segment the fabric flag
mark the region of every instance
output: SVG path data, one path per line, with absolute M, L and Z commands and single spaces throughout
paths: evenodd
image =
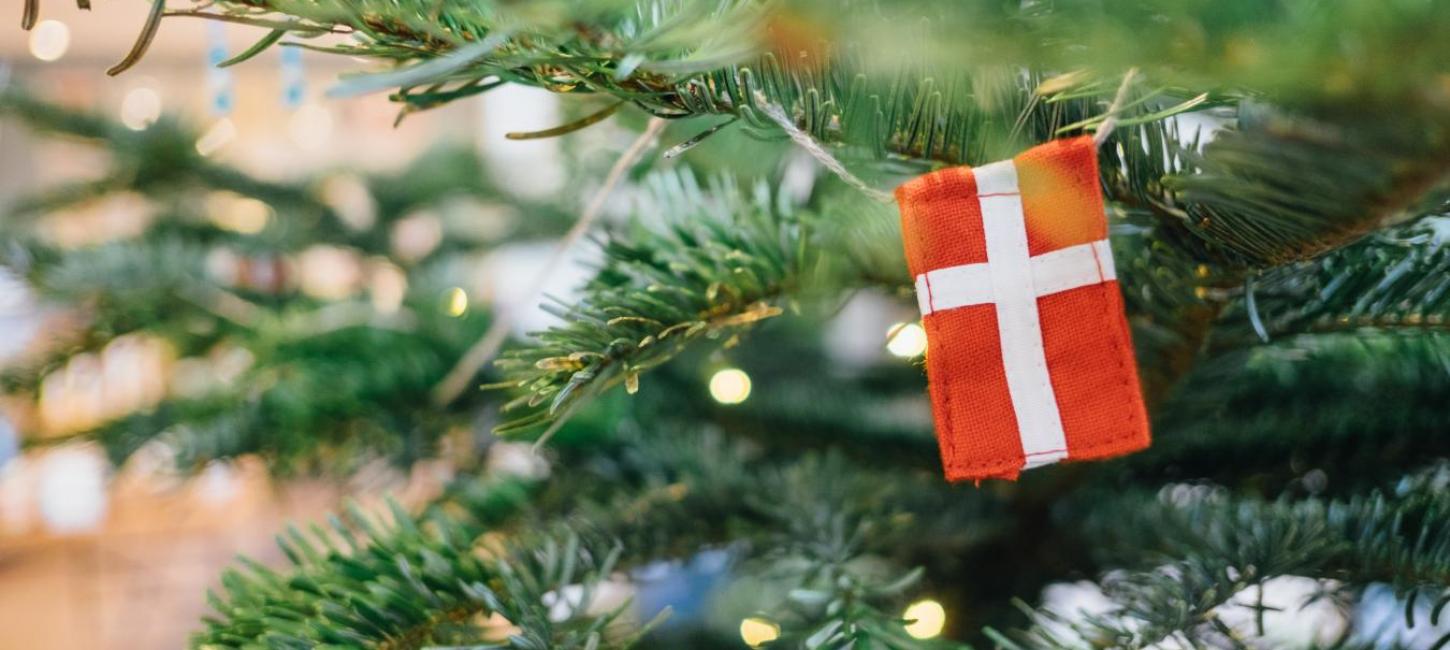
M 1015 479 L 1022 470 L 1062 461 L 1112 457 L 1141 449 L 1149 445 L 1149 428 L 1109 241 L 1094 144 L 1090 136 L 1046 143 L 1008 160 L 973 168 L 948 168 L 915 179 L 897 188 L 906 254 L 928 338 L 926 362 L 934 416 L 946 475 L 949 480 Z

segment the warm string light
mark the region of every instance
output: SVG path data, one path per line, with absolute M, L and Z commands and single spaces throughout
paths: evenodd
M 449 316 L 456 317 L 461 317 L 467 313 L 469 305 L 469 299 L 467 293 L 461 288 L 455 287 L 448 290 L 445 295 L 444 306 L 444 310 Z
M 207 196 L 206 203 L 209 219 L 220 228 L 242 234 L 256 234 L 265 229 L 273 215 L 273 210 L 266 202 L 227 191 L 215 191 Z
M 744 371 L 734 368 L 728 368 L 717 371 L 709 380 L 709 390 L 713 399 L 722 404 L 730 405 L 742 403 L 749 397 L 752 387 L 751 379 Z
M 756 648 L 779 638 L 780 632 L 780 627 L 771 621 L 756 617 L 743 619 L 740 625 L 740 634 L 744 642 L 752 648 Z
M 894 356 L 907 359 L 919 356 L 925 352 L 927 347 L 927 338 L 925 330 L 917 323 L 897 323 L 888 329 L 887 350 Z
M 925 599 L 911 604 L 906 609 L 902 617 L 908 621 L 905 627 L 906 632 L 911 636 L 918 639 L 928 639 L 937 637 L 942 633 L 946 622 L 946 614 L 944 608 L 939 602 L 929 599 Z
M 158 92 L 149 87 L 142 86 L 131 90 L 123 97 L 120 113 L 122 123 L 131 130 L 142 131 L 149 127 L 159 119 L 162 112 L 162 100 Z
M 70 30 L 65 23 L 54 20 L 44 20 L 34 26 L 31 31 L 28 43 L 30 53 L 37 59 L 46 62 L 57 61 L 67 53 L 70 43 Z

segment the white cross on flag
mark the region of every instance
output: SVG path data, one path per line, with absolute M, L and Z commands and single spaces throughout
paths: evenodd
M 1012 159 L 974 168 L 950 168 L 917 178 L 898 188 L 905 247 L 928 337 L 927 370 L 946 476 L 951 480 L 1016 477 L 1021 470 L 1061 461 L 1117 456 L 1148 446 L 1148 426 L 1107 233 L 1094 146 L 1090 137 L 1046 143 Z

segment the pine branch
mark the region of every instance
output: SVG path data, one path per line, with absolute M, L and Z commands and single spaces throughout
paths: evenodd
M 1223 633 L 1216 610 L 1239 593 L 1279 575 L 1307 576 L 1334 579 L 1345 592 L 1356 592 L 1374 583 L 1387 582 L 1404 591 L 1428 588 L 1441 593 L 1450 582 L 1450 537 L 1445 534 L 1447 499 L 1444 489 L 1445 469 L 1439 468 L 1406 478 L 1394 491 L 1340 501 L 1267 502 L 1245 497 L 1230 497 L 1206 487 L 1182 492 L 1194 495 L 1186 501 L 1167 489 L 1157 497 L 1129 496 L 1097 508 L 1083 534 L 1093 539 L 1109 560 L 1130 562 L 1126 570 L 1112 572 L 1102 581 L 1105 592 L 1119 607 L 1110 615 L 1097 617 L 1077 626 L 1077 632 L 1093 643 L 1125 648 L 1147 648 L 1167 638 L 1192 644 L 1209 643 Z M 1037 628 L 1017 637 L 1025 647 L 1067 647 L 1047 629 Z
M 656 210 L 671 219 L 664 227 L 611 238 L 604 246 L 605 261 L 597 277 L 585 287 L 585 295 L 574 307 L 555 309 L 567 324 L 539 333 L 537 344 L 507 353 L 497 363 L 509 378 L 498 386 L 518 387 L 526 392 L 507 409 L 528 408 L 534 411 L 500 426 L 500 433 L 547 422 L 572 411 L 580 402 L 622 383 L 632 392 L 638 387 L 640 373 L 669 360 L 691 342 L 701 339 L 731 340 L 760 321 L 782 313 L 782 306 L 801 289 L 803 276 L 819 263 L 806 256 L 811 230 L 762 185 L 752 195 L 724 181 L 715 182 L 709 192 L 703 191 L 689 174 L 655 177 Z
M 652 202 L 642 210 L 670 215 L 664 226 L 632 226 L 633 231 L 616 236 L 604 245 L 605 263 L 576 306 L 555 308 L 566 324 L 540 333 L 538 342 L 506 354 L 498 363 L 507 379 L 496 386 L 518 388 L 525 393 L 506 408 L 526 411 L 498 429 L 507 432 L 551 422 L 615 385 L 637 388 L 640 374 L 677 356 L 695 339 L 723 340 L 728 348 L 753 324 L 816 295 L 829 301 L 857 286 L 879 286 L 904 293 L 908 286 L 901 261 L 897 220 L 888 209 L 849 203 L 843 195 L 823 200 L 817 211 L 790 212 L 762 186 L 748 199 L 742 189 L 720 180 L 703 192 L 689 175 L 656 177 Z M 1192 261 L 1160 247 L 1152 220 L 1145 226 L 1128 225 L 1114 236 L 1135 329 L 1143 331 L 1140 360 L 1153 395 L 1162 397 L 1197 357 L 1198 348 L 1223 303 L 1204 299 Z
M 1440 65 L 1433 47 L 1413 50 L 1393 66 L 1410 74 L 1380 74 L 1384 66 L 1351 66 L 1336 46 L 1343 25 L 1287 0 L 1252 10 L 1193 7 L 1163 1 L 1109 11 L 1075 3 L 1038 4 L 1018 10 L 911 8 L 930 19 L 905 56 L 882 57 L 881 45 L 848 27 L 855 12 L 819 14 L 809 1 L 773 13 L 752 2 L 611 3 L 589 9 L 544 5 L 527 10 L 453 2 L 424 8 L 405 3 L 292 2 L 255 0 L 220 4 L 221 14 L 234 19 L 284 15 L 299 19 L 303 33 L 340 29 L 355 33 L 359 44 L 333 48 L 342 53 L 418 64 L 393 72 L 361 77 L 347 83 L 402 85 L 398 99 L 425 105 L 502 80 L 570 92 L 606 93 L 662 116 L 732 115 L 759 133 L 776 133 L 777 126 L 760 112 L 759 97 L 784 110 L 811 138 L 877 159 L 893 157 L 952 163 L 977 163 L 1009 155 L 1064 130 L 1094 125 L 1118 74 L 1078 72 L 1064 82 L 1011 72 L 1024 64 L 1048 71 L 1071 69 L 1062 56 L 1072 51 L 1072 67 L 1120 63 L 1125 50 L 1140 64 L 1176 60 L 1186 70 L 1223 57 L 1185 56 L 1171 29 L 1146 25 L 1178 25 L 1253 51 L 1253 57 L 1224 57 L 1239 63 L 1192 78 L 1198 87 L 1148 83 L 1148 96 L 1134 98 L 1121 123 L 1164 132 L 1163 118 L 1192 107 L 1237 108 L 1241 97 L 1263 93 L 1275 101 L 1295 95 L 1271 91 L 1291 87 L 1307 96 L 1287 118 L 1240 120 L 1240 132 L 1220 137 L 1186 174 L 1133 179 L 1162 189 L 1144 206 L 1166 221 L 1176 221 L 1221 254 L 1199 260 L 1259 268 L 1312 257 L 1382 226 L 1447 180 L 1446 145 L 1437 136 L 1444 117 L 1439 111 L 1404 110 L 1435 105 L 1424 90 Z M 1363 2 L 1344 10 L 1365 19 L 1355 37 L 1397 53 L 1405 31 L 1450 21 L 1445 12 L 1413 3 Z M 1301 58 L 1305 43 L 1331 61 L 1344 61 L 1335 90 L 1324 92 L 1322 61 Z M 1135 48 L 1093 38 L 1139 29 L 1160 38 L 1134 39 Z M 793 33 L 794 10 L 825 26 L 820 33 Z M 942 52 L 961 52 L 952 43 L 966 41 L 973 56 L 951 58 L 951 67 L 934 60 Z M 1334 107 L 1368 97 L 1376 110 L 1351 114 Z M 1157 156 L 1128 146 L 1129 158 Z M 954 63 L 975 61 L 969 72 Z
M 751 569 L 815 590 L 796 593 L 781 621 L 786 634 L 814 635 L 829 627 L 828 636 L 892 642 L 903 648 L 945 647 L 905 637 L 898 617 L 883 607 L 899 604 L 916 579 L 898 574 L 886 577 L 870 567 L 885 553 L 900 553 L 909 535 L 898 526 L 904 505 L 921 514 L 967 516 L 961 500 L 901 498 L 925 484 L 891 485 L 837 458 L 808 458 L 799 462 L 765 463 L 746 447 L 716 437 L 634 433 L 601 442 L 560 444 L 561 465 L 576 468 L 543 484 L 495 479 L 462 479 L 418 516 L 393 511 L 391 524 L 383 524 L 356 512 L 308 535 L 293 529 L 279 540 L 294 566 L 279 572 L 252 565 L 228 572 L 213 603 L 220 614 L 196 640 L 197 645 L 295 647 L 334 642 L 356 647 L 413 648 L 429 644 L 486 642 L 489 630 L 480 623 L 494 611 L 523 630 L 506 647 L 579 647 L 584 638 L 564 635 L 584 625 L 592 633 L 603 618 L 561 624 L 550 618 L 546 595 L 582 583 L 581 609 L 588 608 L 589 583 L 610 573 L 663 558 L 684 557 L 728 541 L 741 542 Z M 560 521 L 568 521 L 588 539 L 617 538 L 626 542 L 604 557 L 599 544 L 561 543 L 525 531 L 554 530 Z M 648 625 L 630 632 L 621 620 L 599 647 L 626 648 Z M 487 540 L 503 535 L 520 535 L 505 549 L 494 548 Z M 588 568 L 593 571 L 568 573 L 572 561 Z M 571 462 L 573 453 L 590 462 Z
M 1251 266 L 1261 268 L 1311 258 L 1356 240 L 1372 231 L 1424 215 L 1426 199 L 1450 183 L 1450 167 L 1444 143 L 1434 138 L 1432 125 L 1407 121 L 1391 125 L 1312 121 L 1270 113 L 1260 116 L 1241 115 L 1238 129 L 1219 135 L 1196 161 L 1197 173 L 1166 178 L 1183 210 L 1187 227 L 1208 242 L 1227 248 Z
M 1446 429 L 1439 405 L 1450 399 L 1450 342 L 1444 335 L 1340 334 L 1299 337 L 1223 355 L 1202 364 L 1158 413 L 1154 448 L 1127 461 L 1127 471 L 1114 471 L 1115 478 L 1127 473 L 1139 485 L 1154 485 L 1157 481 L 1211 478 L 1223 484 L 1270 492 L 1313 483 L 1303 478 L 1311 471 L 1325 479 L 1313 489 L 1341 494 L 1394 477 L 1446 451 Z
M 627 434 L 617 441 L 625 447 L 604 455 L 595 450 L 574 461 L 567 447 L 559 465 L 583 468 L 556 479 L 552 486 L 585 504 L 572 518 L 593 523 L 590 528 L 624 539 L 628 558 L 683 557 L 730 542 L 739 561 L 736 572 L 741 578 L 781 586 L 779 598 L 757 599 L 758 614 L 781 628 L 776 647 L 835 647 L 855 643 L 914 650 L 958 647 L 943 641 L 922 641 L 905 634 L 899 613 L 908 595 L 919 591 L 920 572 L 894 568 L 917 560 L 921 539 L 899 523 L 912 520 L 958 530 L 967 522 L 983 523 L 987 501 L 955 495 L 935 480 L 880 474 L 836 454 L 812 454 L 781 460 L 733 440 L 713 436 L 664 432 Z M 600 499 L 599 490 L 619 490 L 614 495 Z M 601 456 L 619 464 L 600 465 Z
M 1434 332 L 1450 329 L 1450 249 L 1445 246 L 1448 218 L 1436 217 L 1386 232 L 1311 262 L 1296 264 L 1263 274 L 1244 290 L 1253 295 L 1253 309 L 1242 299 L 1226 316 L 1227 324 L 1240 332 L 1227 327 L 1214 346 L 1223 349 L 1253 335 L 1246 331 L 1251 320 L 1258 319 L 1264 334 L 1274 338 L 1300 334 L 1368 329 Z
M 467 504 L 463 514 L 450 515 L 436 510 L 417 520 L 394 506 L 391 523 L 382 523 L 354 510 L 348 523 L 333 518 L 330 529 L 313 528 L 311 537 L 294 528 L 278 540 L 295 567 L 284 574 L 253 564 L 223 576 L 224 593 L 211 596 L 220 618 L 208 619 L 208 629 L 194 637 L 196 646 L 310 648 L 326 645 L 400 650 L 449 644 L 479 646 L 493 642 L 514 648 L 623 648 L 630 644 L 610 639 L 606 629 L 618 612 L 594 617 L 575 610 L 565 621 L 551 615 L 547 594 L 558 596 L 567 588 L 590 588 L 613 571 L 618 552 L 582 542 L 576 535 L 544 539 L 532 548 L 480 548 L 478 540 L 489 528 L 516 512 L 527 501 L 526 485 L 502 483 L 491 488 L 482 500 Z M 518 629 L 510 633 L 488 629 L 485 618 L 496 613 Z

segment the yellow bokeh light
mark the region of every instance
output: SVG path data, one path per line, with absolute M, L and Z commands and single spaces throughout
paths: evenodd
M 907 607 L 902 617 L 908 621 L 905 627 L 906 632 L 911 636 L 918 639 L 928 639 L 936 637 L 941 634 L 945 626 L 946 618 L 945 610 L 941 604 L 934 600 L 926 599 L 914 603 Z
M 445 303 L 445 310 L 448 315 L 455 317 L 461 317 L 468 311 L 469 303 L 469 299 L 467 294 L 462 288 L 454 287 L 446 292 Z
M 776 640 L 780 634 L 779 626 L 768 620 L 755 617 L 743 619 L 740 626 L 740 634 L 745 643 L 751 647 L 756 648 L 766 643 Z
M 35 25 L 31 31 L 28 43 L 30 53 L 37 59 L 47 62 L 59 60 L 67 53 L 71 40 L 69 28 L 66 24 L 55 20 L 44 20 Z
M 733 368 L 728 368 L 716 372 L 709 381 L 709 390 L 712 397 L 719 403 L 730 405 L 742 403 L 749 397 L 752 387 L 751 379 L 744 371 Z
M 138 131 L 146 129 L 158 120 L 162 112 L 162 100 L 159 94 L 154 89 L 147 87 L 140 87 L 130 90 L 122 100 L 120 115 L 122 123 L 130 129 Z
M 212 222 L 221 228 L 242 234 L 256 234 L 265 229 L 273 214 L 272 208 L 266 203 L 260 200 L 225 191 L 217 191 L 208 195 L 206 201 L 208 215 Z
M 914 358 L 924 353 L 927 347 L 927 337 L 923 328 L 917 323 L 898 323 L 888 330 L 887 350 L 894 356 L 902 358 Z

